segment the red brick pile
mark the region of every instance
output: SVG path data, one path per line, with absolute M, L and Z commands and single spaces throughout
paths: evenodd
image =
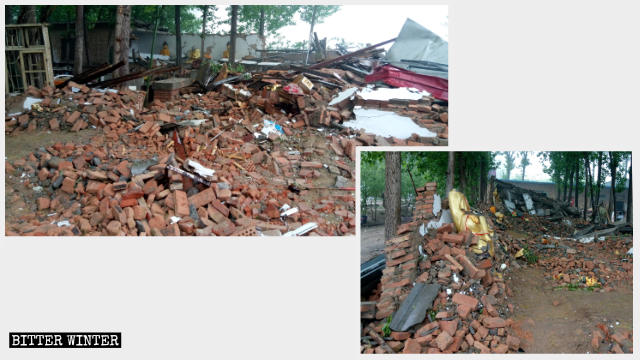
M 627 286 L 632 282 L 633 274 L 633 258 L 625 254 L 631 246 L 631 242 L 627 243 L 623 239 L 609 238 L 604 241 L 586 244 L 565 241 L 569 246 L 546 250 L 537 264 L 544 267 L 549 278 L 553 281 L 555 286 L 563 286 L 571 284 L 587 287 L 585 278 L 595 278 L 604 291 L 611 291 L 619 285 Z
M 497 353 L 518 352 L 520 339 L 511 333 L 512 320 L 508 317 L 514 307 L 506 302 L 506 296 L 511 292 L 502 279 L 502 274 L 490 258 L 480 258 L 467 249 L 477 240 L 470 232 L 458 234 L 452 224 L 446 224 L 436 231 L 432 231 L 423 237 L 416 231 L 417 224 L 422 223 L 422 219 L 400 227 L 397 238 L 390 239 L 386 244 L 387 265 L 381 281 L 382 291 L 377 305 L 376 322 L 372 328 L 382 336 L 386 317 L 393 314 L 412 289 L 414 282 L 437 283 L 441 285 L 441 290 L 425 320 L 406 332 L 391 332 L 390 338 L 386 343 L 394 352 L 411 353 Z M 433 217 L 432 207 L 436 184 L 432 183 L 420 189 L 416 209 L 426 221 Z M 361 348 L 363 353 L 382 353 L 387 352 L 382 344 L 371 345 L 364 343 Z M 424 258 L 419 253 L 419 246 L 423 246 Z
M 613 353 L 617 354 L 628 353 L 633 353 L 633 337 L 631 331 L 618 329 L 612 335 L 605 324 L 599 323 L 593 331 L 591 343 L 592 348 L 595 353 Z
M 98 127 L 118 127 L 123 119 L 132 119 L 143 111 L 145 93 L 124 89 L 117 92 L 103 91 L 71 82 L 66 87 L 59 89 L 50 86 L 40 89 L 29 87 L 25 93 L 29 96 L 43 99 L 31 110 L 16 116 L 8 116 L 5 120 L 5 133 L 15 136 L 23 132 L 32 132 L 38 129 L 46 129 L 54 131 L 65 130 L 76 132 L 86 128 L 91 125 Z
M 261 95 L 245 101 L 214 91 L 204 94 L 185 94 L 173 102 L 154 101 L 148 108 L 141 106 L 143 93 L 125 90 L 114 93 L 80 87 L 80 91 L 74 93 L 71 85 L 61 90 L 43 89 L 40 94 L 45 96 L 39 107 L 24 115 L 26 128 L 59 122 L 75 131 L 90 124 L 102 127 L 102 132 L 88 144 L 59 143 L 34 151 L 24 158 L 5 164 L 7 175 L 20 178 L 23 185 L 38 195 L 36 201 L 24 201 L 35 212 L 6 223 L 6 234 L 11 235 L 234 235 L 282 234 L 312 221 L 319 225 L 309 235 L 343 235 L 355 233 L 355 201 L 353 191 L 353 161 L 358 140 L 339 134 L 319 134 L 306 127 L 296 127 L 293 117 L 280 111 L 265 115 L 264 108 L 253 103 L 260 101 Z M 216 172 L 204 182 L 199 182 L 170 169 L 169 165 L 194 174 L 186 165 L 190 160 Z M 260 135 L 265 119 L 275 122 L 284 129 L 281 134 Z M 207 120 L 197 127 L 180 126 L 163 132 L 162 127 L 175 125 L 185 120 Z M 8 131 L 13 134 L 23 132 L 25 128 L 19 120 Z M 298 208 L 298 212 L 281 218 L 286 206 Z M 8 198 L 8 202 L 24 200 L 16 194 Z M 140 173 L 131 172 L 145 163 Z

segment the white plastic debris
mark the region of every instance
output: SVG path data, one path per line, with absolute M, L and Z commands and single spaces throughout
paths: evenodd
M 283 212 L 291 208 L 292 207 L 288 204 L 284 204 L 279 210 L 281 211 L 279 212 Z
M 110 92 L 113 93 L 118 93 L 118 90 L 116 89 L 107 88 L 103 89 L 95 88 L 93 89 L 102 93 Z
M 193 120 L 188 120 L 182 121 L 178 123 L 177 124 L 181 126 L 192 126 L 196 127 L 199 126 L 205 122 L 206 122 L 206 119 L 199 119 L 201 120 L 191 119 Z
M 446 294 L 449 295 L 453 294 L 452 293 L 452 290 L 448 288 L 446 290 Z
M 453 280 L 456 284 L 457 283 L 459 282 L 459 278 L 456 273 L 453 273 Z
M 578 241 L 582 242 L 580 243 L 587 244 L 592 242 L 596 239 L 595 238 L 593 235 L 592 237 L 588 237 L 582 238 Z
M 272 121 L 265 119 L 263 119 L 263 125 L 264 125 L 261 131 L 264 135 L 269 136 L 269 134 L 274 133 L 280 135 L 284 134 L 284 132 L 281 127 L 281 126 Z
M 515 204 L 513 202 L 506 199 L 505 198 L 504 203 L 505 207 L 509 210 L 509 212 L 515 211 Z
M 345 90 L 341 92 L 329 102 L 329 106 L 331 106 L 339 103 L 348 98 L 352 99 L 353 100 L 355 94 L 358 90 L 358 88 L 357 87 L 353 87 Z
M 33 191 L 38 192 L 42 192 L 43 189 L 42 186 L 34 186 L 33 189 Z
M 28 97 L 24 100 L 23 107 L 26 110 L 31 110 L 33 104 L 40 103 L 43 99 L 40 98 Z
M 71 226 L 70 222 L 68 220 L 65 220 L 57 222 L 57 226 L 60 227 L 67 226 L 65 227 Z
M 527 209 L 531 215 L 535 215 L 535 210 L 532 198 L 531 197 L 528 193 L 525 193 L 522 195 Z
M 73 87 L 72 85 L 71 89 L 73 93 L 77 93 L 80 92 L 81 89 L 76 87 Z
M 628 255 L 632 255 L 633 254 L 632 249 L 631 247 L 627 253 Z
M 441 210 L 441 199 L 439 195 L 438 194 L 434 194 L 433 213 L 434 216 L 438 216 L 438 215 Z
M 292 208 L 285 211 L 280 214 L 281 217 L 285 217 L 290 216 L 298 212 L 299 211 L 297 207 L 296 208 Z
M 177 216 L 173 216 L 169 219 L 171 220 L 171 224 L 174 224 L 180 221 L 181 219 L 182 218 Z
M 212 177 L 215 172 L 215 170 L 207 168 L 197 162 L 190 159 L 187 160 L 187 165 L 191 168 L 197 173 L 201 176 L 205 178 Z
M 425 255 L 422 245 L 419 245 L 418 249 L 420 254 L 422 257 L 426 257 L 426 253 Z
M 402 87 L 400 88 L 380 88 L 374 89 L 368 88 L 364 88 L 356 93 L 361 97 L 366 100 L 380 100 L 385 101 L 393 99 L 410 100 L 418 100 L 425 96 L 430 96 L 431 94 L 429 92 L 423 91 L 413 88 Z
M 421 236 L 424 236 L 427 232 L 427 228 L 426 228 L 424 223 L 422 224 L 421 225 L 419 229 L 419 234 L 420 232 Z
M 501 263 L 500 270 L 500 271 L 504 271 L 507 267 L 507 266 L 504 262 L 502 265 Z
M 363 129 L 367 132 L 384 137 L 395 137 L 399 139 L 406 139 L 412 136 L 414 133 L 422 137 L 435 137 L 438 135 L 425 128 L 418 125 L 409 117 L 399 115 L 390 111 L 383 111 L 375 109 L 366 109 L 356 105 L 353 111 L 355 115 L 355 120 L 351 120 L 343 123 L 344 127 L 349 127 L 355 129 Z M 393 123 L 393 127 L 388 125 Z
M 428 223 L 427 225 L 427 229 L 437 229 L 444 225 L 445 224 L 454 222 L 453 221 L 449 208 L 448 209 L 442 210 L 441 218 L 437 221 L 433 220 Z
M 318 224 L 314 222 L 310 222 L 301 226 L 294 230 L 288 232 L 283 235 L 284 236 L 299 236 L 311 231 L 318 227 Z

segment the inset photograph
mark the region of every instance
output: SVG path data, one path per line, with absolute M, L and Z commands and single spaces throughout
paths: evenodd
M 632 353 L 633 324 L 632 152 L 605 151 L 579 152 L 513 151 L 485 152 L 362 152 L 360 168 L 361 319 L 360 352 L 366 354 L 395 353 Z
M 192 5 L 7 5 L 5 21 L 5 168 L 6 235 L 101 235 L 334 236 L 355 235 L 355 148 L 364 145 L 448 144 L 448 81 L 447 6 Z

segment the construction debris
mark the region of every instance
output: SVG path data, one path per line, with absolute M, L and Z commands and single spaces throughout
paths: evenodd
M 183 94 L 173 101 L 156 101 L 144 106 L 145 93 L 126 89 L 105 91 L 70 82 L 65 88 L 30 89 L 31 93 L 42 99 L 38 108 L 6 119 L 6 130 L 13 137 L 39 128 L 51 131 L 81 131 L 89 126 L 103 129 L 89 144 L 59 143 L 37 149 L 24 158 L 6 164 L 7 178 L 27 189 L 41 189 L 35 202 L 21 190 L 8 191 L 8 201 L 30 208 L 34 212 L 15 218 L 7 217 L 7 234 L 16 235 L 284 235 L 345 235 L 355 233 L 353 162 L 358 141 L 338 132 L 319 132 L 305 125 L 297 126 L 292 115 L 274 109 L 267 113 L 267 99 L 261 96 L 242 97 L 245 87 L 238 88 L 239 97 L 233 100 L 223 91 Z M 345 180 L 351 191 L 332 187 L 338 177 Z M 267 123 L 283 132 L 262 134 Z M 285 203 L 298 210 L 281 214 L 280 209 Z M 197 127 L 183 122 L 203 120 Z M 56 226 L 61 221 L 69 222 L 69 226 Z
M 442 202 L 440 221 L 436 210 L 436 183 L 427 183 L 424 187 L 418 188 L 413 221 L 399 226 L 397 236 L 386 241 L 385 246 L 386 265 L 377 289 L 362 300 L 361 311 L 364 330 L 361 335 L 361 353 L 509 353 L 522 352 L 523 343 L 528 342 L 514 318 L 515 306 L 508 300 L 514 296 L 508 282 L 511 271 L 528 265 L 541 267 L 556 290 L 614 291 L 618 286 L 628 286 L 632 281 L 633 267 L 631 251 L 632 239 L 628 236 L 604 236 L 596 243 L 584 244 L 571 237 L 580 221 L 575 218 L 570 225 L 547 216 L 537 216 L 521 210 L 527 201 L 517 189 L 506 187 L 498 191 L 502 195 L 506 190 L 519 199 L 515 211 L 520 215 L 502 216 L 500 223 L 496 222 L 500 211 L 506 211 L 503 202 L 496 203 L 497 210 L 474 209 L 474 216 L 483 217 L 492 233 L 495 253 L 490 255 L 487 247 L 481 252 L 474 251 L 483 234 L 475 234 L 464 227 L 458 226 L 449 214 L 451 206 L 459 207 L 460 200 Z M 613 328 L 614 324 L 600 326 L 594 331 L 591 346 L 595 352 L 632 353 L 632 333 L 619 328 L 612 337 L 607 330 Z M 435 299 L 423 298 L 427 306 L 416 300 L 415 295 L 427 286 L 438 288 Z M 370 278 L 383 266 L 372 260 L 361 275 Z M 552 204 L 538 194 L 531 194 L 534 203 Z M 373 336 L 367 329 L 373 329 L 377 336 Z M 565 209 L 550 205 L 549 209 Z M 529 234 L 525 238 L 514 234 Z

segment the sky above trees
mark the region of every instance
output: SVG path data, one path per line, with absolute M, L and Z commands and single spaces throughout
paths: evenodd
M 348 42 L 357 44 L 376 43 L 387 40 L 397 36 L 407 18 L 410 18 L 448 41 L 448 7 L 444 5 L 343 5 L 337 12 L 315 26 L 315 30 L 320 38 L 327 37 L 329 47 L 336 42 L 331 39 L 343 38 Z M 308 39 L 309 24 L 302 21 L 297 14 L 295 17 L 296 25 L 284 27 L 278 31 L 282 37 L 293 43 Z M 221 18 L 226 18 L 227 11 L 225 6 L 217 6 L 216 17 Z M 229 32 L 229 24 L 219 24 L 218 31 Z

